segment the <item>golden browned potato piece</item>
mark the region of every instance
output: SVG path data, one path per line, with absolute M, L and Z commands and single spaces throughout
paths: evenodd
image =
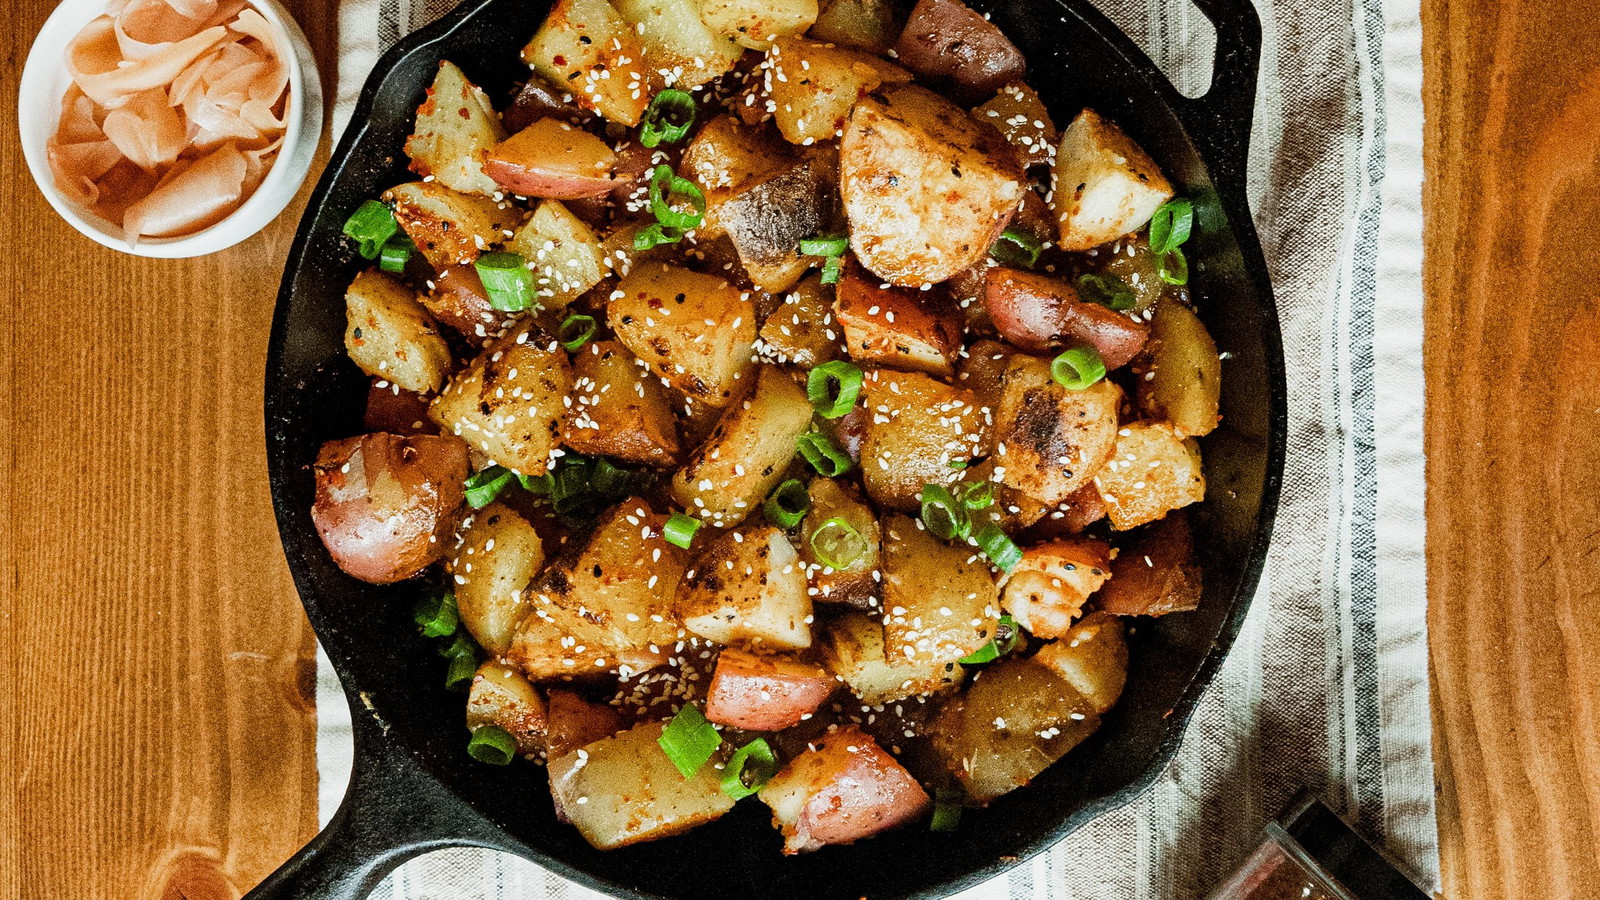
M 548 200 L 539 205 L 527 222 L 517 231 L 508 244 L 508 249 L 517 253 L 535 267 L 535 298 L 540 307 L 546 310 L 562 309 L 602 281 L 606 271 L 601 239 L 560 201 Z
M 936 665 L 957 662 L 981 647 L 996 634 L 1000 612 L 999 592 L 989 568 L 972 546 L 945 543 L 924 530 L 918 520 L 897 515 L 888 517 L 883 524 L 884 539 L 883 592 L 885 657 L 918 665 Z
M 1107 516 L 1115 530 L 1126 530 L 1161 518 L 1171 511 L 1203 500 L 1206 488 L 1199 447 L 1194 439 L 1185 439 L 1166 423 L 1133 423 L 1119 430 L 1111 460 L 1094 475 L 1094 482 L 1106 504 Z
M 517 753 L 524 756 L 534 756 L 544 749 L 546 722 L 545 706 L 536 689 L 516 670 L 491 660 L 480 666 L 472 679 L 467 702 L 466 723 L 470 731 L 489 724 L 503 729 L 515 739 Z
M 786 468 L 797 452 L 797 439 L 809 429 L 813 411 L 805 392 L 775 366 L 761 365 L 754 391 L 725 412 L 710 436 L 673 477 L 669 488 L 672 498 L 689 513 L 721 529 L 735 526 L 758 508 L 781 480 Z
M 727 72 L 738 62 L 745 48 L 729 36 L 716 33 L 705 24 L 699 12 L 697 0 L 615 0 L 614 4 L 620 14 L 635 29 L 651 66 L 669 72 L 668 86 L 686 90 L 710 81 Z
M 459 68 L 448 60 L 440 61 L 436 77 L 417 113 L 414 133 L 406 140 L 405 153 L 410 159 L 410 169 L 421 177 L 433 176 L 437 182 L 456 191 L 492 196 L 499 188 L 484 170 L 484 153 L 506 137 L 498 115 L 484 92 L 469 81 Z
M 628 126 L 636 125 L 655 91 L 654 76 L 650 71 L 638 33 L 606 0 L 558 0 L 529 44 L 522 50 L 522 58 L 543 78 L 570 91 L 579 104 L 613 122 Z
M 958 313 L 929 294 L 883 283 L 860 266 L 851 263 L 837 284 L 834 312 L 844 332 L 847 352 L 854 361 L 944 376 L 953 375 L 953 363 L 962 346 L 963 329 Z
M 974 111 L 975 116 L 994 125 L 1016 148 L 1028 164 L 1048 164 L 1053 161 L 1057 149 L 1058 133 L 1042 101 L 1034 90 L 1024 82 L 1016 81 L 1002 87 L 995 96 Z
M 618 339 L 665 380 L 695 400 L 717 408 L 728 406 L 740 391 L 739 379 L 750 371 L 758 323 L 748 295 L 724 279 L 653 261 L 639 264 L 619 283 L 607 308 L 607 320 Z
M 516 627 L 527 610 L 524 594 L 530 581 L 544 565 L 545 554 L 539 534 L 528 521 L 504 504 L 494 503 L 471 514 L 463 524 L 454 547 L 448 557 L 448 570 L 453 577 L 455 594 L 461 621 L 476 641 L 492 654 L 499 655 L 508 650 Z
M 667 391 L 656 378 L 649 376 L 628 349 L 616 341 L 603 341 L 586 345 L 575 352 L 572 402 L 563 422 L 562 442 L 579 453 L 608 456 L 622 461 L 657 466 L 674 466 L 681 448 Z
M 764 85 L 779 132 L 792 143 L 807 144 L 832 140 L 841 135 L 853 108 L 859 100 L 882 85 L 909 82 L 912 74 L 878 57 L 852 49 L 798 37 L 776 39 L 766 55 Z
M 800 241 L 825 231 L 834 214 L 835 174 L 817 160 L 805 160 L 768 177 L 757 178 L 734 192 L 718 206 L 717 221 L 733 244 L 747 276 L 755 286 L 772 293 L 788 290 L 799 280 L 811 262 L 798 253 Z
M 340 568 L 356 578 L 373 583 L 394 583 L 416 574 L 443 556 L 464 508 L 463 484 L 468 474 L 467 447 L 452 437 L 421 435 L 406 437 L 377 433 L 324 443 L 315 462 L 315 496 L 311 515 L 321 539 Z
M 1208 434 L 1218 425 L 1221 382 L 1221 360 L 1211 336 L 1194 312 L 1180 302 L 1168 300 L 1158 304 L 1151 324 L 1151 337 L 1144 354 L 1134 363 L 1140 407 L 1149 417 L 1167 420 L 1181 436 L 1190 437 Z
M 1058 539 L 1027 548 L 1005 584 L 1002 600 L 1004 607 L 1023 628 L 1036 637 L 1056 638 L 1065 636 L 1091 594 L 1100 588 L 1110 576 L 1109 548 L 1104 541 L 1081 537 Z
M 565 351 L 531 324 L 487 346 L 466 369 L 458 373 L 432 404 L 430 412 L 435 421 L 500 464 L 520 474 L 535 476 L 545 474 L 559 445 L 559 432 L 573 378 Z
M 768 317 L 760 331 L 760 348 L 763 355 L 777 362 L 808 368 L 836 359 L 843 355 L 842 328 L 833 318 L 833 312 L 819 274 L 814 273 L 800 282 L 793 290 L 785 293 L 783 305 Z
M 1123 396 L 1120 388 L 1105 379 L 1082 391 L 1071 391 L 1052 380 L 1049 363 L 1035 357 L 1015 355 L 1007 366 L 1005 390 L 995 423 L 996 468 L 1003 469 L 1004 483 L 1052 507 L 1062 502 L 1098 472 L 1110 457 L 1117 440 L 1118 410 Z
M 1127 679 L 1128 651 L 1122 623 L 1118 618 L 1103 611 L 1094 611 L 1066 631 L 1060 639 L 1047 644 L 1036 653 L 1033 659 L 1045 665 L 1070 684 L 1091 703 L 1097 713 L 1103 715 L 1112 708 L 1121 695 Z
M 412 290 L 399 281 L 373 268 L 358 275 L 347 290 L 345 298 L 347 323 L 344 342 L 348 355 L 367 374 L 392 382 L 404 390 L 420 393 L 430 393 L 442 387 L 452 364 L 451 352 L 436 323 Z
M 904 767 L 869 736 L 853 726 L 830 733 L 812 743 L 807 750 L 794 758 L 760 790 L 760 799 L 773 810 L 773 824 L 785 834 L 784 853 L 793 855 L 833 844 L 848 844 L 924 816 L 932 803 L 926 791 Z
M 801 525 L 799 548 L 817 601 L 846 603 L 863 608 L 878 607 L 879 583 L 876 576 L 880 565 L 881 531 L 873 509 L 858 498 L 853 487 L 833 479 L 818 477 L 811 482 L 808 489 L 811 505 Z M 837 524 L 823 526 L 835 519 L 842 520 L 859 535 L 859 540 Z
M 1187 515 L 1180 509 L 1133 533 L 1112 564 L 1113 578 L 1101 590 L 1097 598 L 1097 607 L 1111 614 L 1156 616 L 1198 609 L 1203 593 L 1203 572 L 1195 557 Z
M 679 587 L 676 604 L 678 617 L 689 632 L 724 646 L 746 646 L 753 649 L 800 650 L 811 646 L 812 603 L 807 591 L 807 581 L 797 553 L 781 529 L 770 525 L 759 525 L 703 538 L 704 545 Z
M 993 126 L 980 122 L 935 93 L 912 85 L 895 85 L 857 103 L 841 143 L 841 193 L 850 227 L 852 248 L 867 268 L 890 283 L 914 287 L 941 282 L 982 260 L 1016 212 L 1026 188 L 1017 152 Z
M 1174 190 L 1151 157 L 1115 125 L 1087 108 L 1063 132 L 1054 167 L 1054 187 L 1050 201 L 1058 217 L 1061 249 L 1072 251 L 1086 250 L 1105 244 L 1145 226 L 1159 207 L 1174 196 Z
M 978 406 L 971 392 L 939 382 L 924 374 L 874 370 L 866 373 L 862 390 L 869 418 L 861 444 L 862 476 L 869 495 L 882 507 L 910 511 L 920 508 L 919 494 L 925 484 L 949 484 L 961 479 L 961 467 L 971 460 L 983 445 L 988 414 Z
M 518 211 L 508 203 L 500 203 L 481 196 L 458 193 L 438 182 L 411 182 L 394 187 L 384 193 L 384 199 L 392 203 L 395 218 L 426 260 L 438 272 L 454 265 L 471 265 L 481 254 L 504 240 L 504 232 L 517 222 Z
M 717 818 L 732 808 L 736 801 L 720 790 L 721 770 L 708 763 L 691 778 L 685 779 L 658 744 L 665 722 L 647 722 L 549 761 L 550 785 L 558 816 L 574 825 L 593 846 L 604 850 L 676 835 Z
M 730 115 L 720 115 L 712 118 L 701 127 L 686 149 L 679 169 L 683 176 L 692 180 L 702 189 L 707 201 L 705 220 L 697 232 L 700 237 L 708 239 L 723 233 L 719 213 L 721 205 L 749 185 L 789 168 L 796 161 L 791 149 L 771 136 L 770 130 L 747 127 Z
M 959 686 L 965 675 L 965 669 L 957 663 L 914 662 L 902 656 L 892 659 L 885 652 L 884 631 L 880 616 L 852 611 L 829 622 L 823 653 L 829 670 L 841 678 L 865 705 L 880 705 L 919 695 L 929 694 Z
M 783 36 L 803 33 L 817 18 L 819 12 L 817 0 L 699 0 L 701 17 L 712 30 L 732 38 L 745 47 L 757 50 L 766 50 L 774 39 Z
M 808 36 L 816 40 L 862 49 L 874 54 L 881 54 L 893 45 L 899 33 L 900 25 L 893 0 L 823 0 L 817 20 L 808 31 Z

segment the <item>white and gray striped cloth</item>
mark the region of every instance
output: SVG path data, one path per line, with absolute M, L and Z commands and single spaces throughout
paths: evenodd
M 1198 898 L 1244 858 L 1265 823 L 1302 784 L 1318 789 L 1366 835 L 1385 846 L 1427 887 L 1437 873 L 1425 620 L 1421 328 L 1421 50 L 1417 0 L 1256 0 L 1264 28 L 1264 54 L 1250 164 L 1250 198 L 1275 282 L 1289 367 L 1290 450 L 1273 550 L 1262 586 L 1232 654 L 1201 704 L 1178 757 L 1149 794 L 1079 830 L 1049 852 L 962 896 L 997 900 Z M 475 849 L 431 853 L 400 868 L 373 895 L 384 900 L 545 897 L 569 900 L 597 896 L 520 859 Z M 1215 39 L 1209 24 L 1187 0 L 1096 0 L 1188 94 L 1204 92 Z M 372 65 L 386 46 L 445 11 L 452 0 L 342 0 L 335 128 L 341 128 Z M 344 791 L 351 759 L 348 712 L 332 671 L 322 659 L 318 695 L 322 816 L 330 817 Z

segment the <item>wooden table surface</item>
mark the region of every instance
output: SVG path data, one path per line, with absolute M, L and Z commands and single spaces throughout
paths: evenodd
M 31 182 L 17 146 L 14 90 L 29 43 L 55 0 L 15 0 L 6 32 L 0 134 L 0 245 L 8 252 L 0 326 L 0 618 L 0 900 L 100 897 L 218 900 L 249 889 L 315 832 L 313 644 L 278 547 L 265 478 L 260 385 L 272 302 L 302 198 L 268 230 L 234 249 L 196 261 L 140 260 L 99 249 L 55 217 Z M 1600 218 L 1600 33 L 1586 25 L 1580 0 L 1505 0 L 1492 4 L 1424 0 L 1427 124 L 1427 291 L 1429 599 L 1444 895 L 1455 898 L 1600 897 L 1600 473 L 1600 246 L 1590 235 Z M 331 61 L 335 3 L 289 0 L 322 59 Z

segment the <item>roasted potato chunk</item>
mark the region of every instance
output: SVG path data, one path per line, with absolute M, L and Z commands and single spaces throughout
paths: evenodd
M 367 374 L 390 381 L 404 390 L 429 394 L 443 386 L 452 364 L 451 352 L 437 325 L 412 290 L 397 280 L 376 270 L 367 270 L 358 275 L 346 291 L 346 328 L 344 342 L 348 356 Z
M 950 768 L 972 799 L 985 803 L 1024 785 L 1094 732 L 1100 723 L 1093 704 L 1051 669 L 1031 659 L 1006 659 L 989 666 L 973 684 L 962 702 L 948 705 L 936 723 L 936 744 L 944 749 Z
M 417 113 L 414 132 L 406 141 L 404 153 L 410 158 L 410 169 L 421 177 L 433 176 L 438 183 L 456 191 L 491 196 L 498 190 L 495 182 L 484 172 L 484 153 L 505 139 L 505 130 L 488 97 L 450 61 L 440 61 L 436 77 Z
M 757 287 L 772 293 L 782 292 L 794 286 L 810 264 L 797 250 L 801 240 L 824 231 L 834 205 L 834 183 L 816 161 L 804 161 L 776 174 L 741 187 L 718 206 L 717 221 L 733 243 L 745 272 Z
M 812 606 L 805 575 L 796 552 L 781 529 L 766 524 L 725 533 L 710 540 L 679 587 L 677 598 L 677 612 L 687 631 L 722 645 L 781 650 L 803 650 L 811 645 Z
M 874 364 L 944 376 L 953 375 L 953 363 L 962 346 L 962 325 L 956 310 L 947 308 L 935 297 L 904 287 L 886 286 L 859 266 L 850 265 L 837 284 L 834 311 L 845 337 L 847 352 L 853 360 L 865 364 Z
M 866 373 L 862 390 L 869 417 L 861 447 L 862 478 L 868 493 L 881 507 L 909 511 L 920 508 L 919 494 L 925 484 L 949 484 L 960 479 L 960 467 L 974 457 L 985 440 L 986 412 L 979 408 L 970 392 L 941 383 L 923 374 L 876 370 Z
M 891 659 L 885 652 L 884 628 L 879 617 L 858 612 L 851 612 L 834 619 L 829 624 L 823 649 L 828 668 L 846 683 L 863 704 L 876 706 L 919 695 L 931 694 L 960 684 L 965 674 L 964 668 L 954 662 L 936 663 L 915 663 L 902 655 Z
M 1054 159 L 1058 144 L 1059 136 L 1046 108 L 1036 92 L 1024 82 L 1016 81 L 1001 87 L 995 96 L 973 111 L 975 116 L 995 126 L 1019 152 L 1027 164 L 1049 164 Z
M 559 443 L 560 424 L 565 414 L 565 401 L 573 382 L 566 352 L 530 325 L 486 347 L 466 369 L 458 373 L 432 404 L 430 412 L 435 421 L 500 464 L 520 474 L 535 476 L 547 472 Z
M 1181 511 L 1176 511 L 1131 535 L 1112 564 L 1112 579 L 1101 590 L 1097 598 L 1097 607 L 1111 614 L 1156 616 L 1197 609 L 1202 596 L 1203 572 L 1195 558 L 1187 516 Z
M 677 638 L 679 627 L 672 600 L 687 568 L 687 553 L 664 539 L 662 530 L 667 520 L 641 500 L 629 499 L 602 516 L 589 538 L 561 556 L 528 587 L 531 610 L 521 620 L 506 658 L 536 680 L 624 667 L 639 672 L 661 663 Z
M 657 466 L 673 466 L 681 450 L 668 394 L 657 379 L 650 377 L 627 348 L 614 341 L 602 341 L 586 345 L 575 353 L 572 402 L 562 423 L 562 442 L 579 453 L 606 456 L 632 463 Z
M 839 684 L 835 677 L 816 665 L 781 656 L 762 656 L 729 647 L 719 654 L 707 697 L 705 715 L 709 721 L 742 729 L 760 731 L 780 731 L 810 717 Z
M 393 187 L 383 195 L 392 204 L 395 218 L 426 260 L 438 272 L 454 265 L 471 265 L 479 256 L 504 239 L 504 234 L 516 221 L 517 211 L 512 207 L 480 196 L 458 193 L 438 182 L 413 182 Z
M 655 90 L 636 26 L 631 25 L 605 0 L 558 0 L 529 44 L 522 50 L 523 59 L 542 77 L 571 91 L 578 103 L 613 122 L 630 127 L 637 124 Z
M 516 753 L 525 756 L 538 755 L 545 747 L 546 712 L 545 706 L 536 689 L 516 670 L 496 662 L 486 662 L 477 670 L 470 685 L 466 713 L 466 726 L 471 730 L 487 725 L 500 727 L 510 734 L 516 742 Z
M 758 508 L 783 477 L 784 471 L 797 452 L 797 439 L 808 430 L 813 411 L 805 392 L 774 366 L 760 366 L 754 392 L 724 413 L 710 436 L 673 477 L 669 489 L 673 499 L 693 515 L 723 529 L 737 525 Z
M 1125 530 L 1159 519 L 1171 511 L 1204 500 L 1205 484 L 1198 444 L 1192 438 L 1185 441 L 1172 426 L 1162 423 L 1133 423 L 1119 430 L 1110 460 L 1094 477 L 1094 482 L 1106 504 L 1107 516 L 1115 530 Z
M 1103 541 L 1087 538 L 1071 538 L 1054 540 L 1027 548 L 1005 585 L 1001 603 L 1018 624 L 1036 637 L 1057 638 L 1065 636 L 1091 594 L 1100 588 L 1110 576 L 1109 548 Z
M 1079 692 L 1094 708 L 1096 713 L 1102 715 L 1111 709 L 1119 698 L 1127 680 L 1128 652 L 1122 623 L 1114 616 L 1101 610 L 1089 614 L 1063 634 L 1060 639 L 1047 644 L 1036 653 L 1033 659 L 1049 668 Z
M 449 556 L 448 569 L 453 576 L 455 595 L 462 623 L 477 642 L 493 655 L 503 654 L 509 647 L 517 625 L 527 610 L 523 593 L 546 559 L 543 544 L 537 532 L 527 520 L 505 505 L 494 503 L 468 516 Z
M 1054 186 L 1051 201 L 1059 223 L 1059 247 L 1069 251 L 1083 251 L 1105 244 L 1145 226 L 1159 207 L 1175 195 L 1172 186 L 1149 155 L 1115 125 L 1087 108 L 1063 132 L 1054 167 Z
M 937 94 L 912 85 L 895 85 L 856 103 L 841 143 L 841 194 L 849 223 L 853 250 L 867 268 L 890 283 L 914 287 L 941 282 L 983 260 L 1019 206 L 1025 190 L 1021 163 L 1014 149 L 993 126 L 980 122 Z
M 715 766 L 705 765 L 691 778 L 685 779 L 658 744 L 665 723 L 647 722 L 548 762 L 550 783 L 558 815 L 572 823 L 595 848 L 609 849 L 676 835 L 717 818 L 733 807 L 735 801 L 720 790 L 720 772 Z
M 816 40 L 862 49 L 879 57 L 893 45 L 900 31 L 894 0 L 823 0 L 817 20 L 808 31 L 808 36 Z
M 1123 392 L 1109 381 L 1103 380 L 1082 391 L 1071 391 L 1052 380 L 1049 364 L 1032 356 L 1013 356 L 1006 370 L 1006 385 L 995 423 L 996 465 L 1003 470 L 1003 483 L 1052 507 L 1062 502 L 1099 472 L 1110 457 L 1117 441 L 1118 412 Z
M 806 852 L 831 844 L 848 844 L 922 817 L 932 805 L 927 793 L 911 774 L 864 732 L 851 726 L 828 734 L 814 742 L 812 747 L 791 760 L 760 792 L 760 799 L 773 810 L 773 824 L 784 833 L 786 855 Z
M 881 531 L 874 510 L 855 496 L 855 491 L 836 480 L 818 477 L 808 487 L 811 506 L 801 524 L 800 552 L 816 599 L 820 601 L 847 603 L 864 609 L 878 606 L 878 582 L 874 574 L 880 569 Z M 844 520 L 860 539 L 836 524 L 826 525 L 834 519 Z
M 726 280 L 665 264 L 639 264 L 619 283 L 607 308 L 607 320 L 619 340 L 670 384 L 697 401 L 718 408 L 728 406 L 739 392 L 739 379 L 750 371 L 757 326 L 754 309 L 745 294 Z
M 780 132 L 790 143 L 807 144 L 833 140 L 841 135 L 852 110 L 860 99 L 884 84 L 905 83 L 911 80 L 911 73 L 880 58 L 848 48 L 798 37 L 776 39 L 767 53 L 765 85 L 767 95 L 773 106 L 773 118 Z
M 903 516 L 890 516 L 884 523 L 883 571 L 884 641 L 886 657 L 918 665 L 937 665 L 956 662 L 983 646 L 997 632 L 1000 610 L 998 590 L 987 566 L 970 546 L 946 544 L 922 528 L 919 521 Z
M 605 141 L 561 119 L 544 117 L 487 150 L 482 163 L 483 170 L 499 190 L 525 197 L 571 200 L 606 195 L 616 187 L 613 175 L 618 156 Z
M 802 33 L 818 18 L 818 0 L 699 0 L 701 17 L 707 26 L 719 33 L 732 38 L 745 47 L 757 50 L 766 50 L 777 37 Z
M 547 310 L 561 310 L 602 281 L 605 271 L 602 242 L 595 233 L 558 201 L 548 200 L 539 205 L 527 222 L 515 234 L 507 246 L 535 266 L 535 296 L 540 307 Z
M 972 102 L 991 96 L 1005 84 L 1022 79 L 1026 62 L 1019 49 L 989 20 L 957 0 L 918 0 L 895 47 L 896 57 L 906 66 L 929 83 L 952 90 L 960 99 Z
M 842 330 L 833 317 L 833 312 L 819 274 L 813 274 L 803 280 L 784 296 L 783 305 L 767 318 L 759 333 L 761 354 L 777 362 L 810 368 L 843 356 Z
M 620 14 L 636 31 L 652 70 L 665 71 L 664 86 L 686 90 L 712 80 L 732 69 L 746 49 L 728 35 L 715 32 L 702 21 L 696 0 L 616 0 L 615 5 Z
M 420 298 L 424 306 L 437 321 L 454 329 L 472 346 L 480 348 L 505 332 L 513 318 L 510 312 L 495 310 L 473 264 L 452 264 L 436 273 L 433 289 Z
M 612 737 L 624 728 L 621 716 L 608 705 L 587 700 L 573 691 L 553 688 L 547 694 L 544 746 L 545 755 L 548 760 L 557 759 L 595 742 Z
M 797 162 L 791 150 L 771 135 L 769 130 L 747 127 L 730 115 L 719 115 L 712 118 L 701 127 L 686 149 L 680 171 L 702 189 L 707 201 L 705 220 L 697 232 L 702 238 L 711 238 L 723 233 L 720 212 L 721 206 L 748 186 L 787 170 Z
M 1217 349 L 1209 333 L 1192 310 L 1178 301 L 1164 301 L 1157 305 L 1151 324 L 1151 338 L 1143 355 L 1135 361 L 1134 371 L 1137 376 L 1137 395 L 1140 406 L 1148 417 L 1167 420 L 1180 436 L 1191 437 L 1209 434 L 1218 425 L 1221 382 L 1221 363 Z
M 996 330 L 1009 342 L 1025 351 L 1042 353 L 1068 346 L 1089 346 L 1099 354 L 1108 370 L 1117 369 L 1131 361 L 1146 343 L 1150 328 L 1141 321 L 1096 303 L 1083 300 L 1074 287 L 1056 278 L 1007 268 L 995 268 L 988 273 L 985 288 L 985 304 Z
M 348 574 L 370 583 L 392 583 L 415 575 L 444 555 L 464 508 L 463 484 L 468 474 L 467 447 L 455 438 L 425 435 L 407 437 L 378 433 L 324 443 L 315 462 L 315 497 L 311 515 L 318 532 L 335 563 Z

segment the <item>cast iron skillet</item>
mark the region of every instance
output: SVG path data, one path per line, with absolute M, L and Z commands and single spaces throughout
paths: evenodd
M 850 846 L 784 859 L 764 806 L 749 800 L 715 823 L 666 841 L 602 853 L 554 818 L 543 772 L 528 765 L 485 766 L 467 757 L 462 696 L 443 690 L 445 663 L 420 638 L 409 617 L 418 584 L 372 587 L 342 574 L 321 545 L 309 516 L 313 495 L 312 461 L 321 442 L 360 432 L 367 384 L 343 350 L 344 288 L 361 264 L 339 232 L 358 203 L 407 178 L 402 148 L 414 111 L 441 58 L 449 58 L 498 97 L 527 72 L 517 53 L 545 15 L 548 0 L 468 0 L 447 17 L 402 41 L 383 57 L 368 80 L 352 122 L 311 200 L 291 250 L 273 323 L 266 378 L 266 417 L 271 485 L 286 554 L 307 613 L 343 683 L 354 714 L 355 760 L 349 792 L 329 827 L 248 896 L 254 900 L 297 897 L 359 898 L 401 861 L 436 848 L 467 845 L 509 850 L 590 887 L 631 898 L 857 900 L 944 896 L 1000 873 L 1144 790 L 1171 759 L 1198 698 L 1236 635 L 1263 564 L 1278 493 L 1286 423 L 1284 370 L 1271 286 L 1244 196 L 1244 173 L 1261 35 L 1251 0 L 1195 0 L 1218 31 L 1218 54 L 1211 88 L 1200 100 L 1181 97 L 1134 44 L 1085 0 L 996 0 L 977 3 L 1027 55 L 1031 81 L 1063 125 L 1085 104 L 1116 120 L 1158 160 L 1184 195 L 1197 199 L 1198 226 L 1188 250 L 1201 315 L 1225 352 L 1222 427 L 1204 440 L 1208 495 L 1197 524 L 1208 589 L 1200 611 L 1143 622 L 1134 634 L 1127 693 L 1096 734 L 1030 785 L 968 815 L 953 835 L 911 827 Z

